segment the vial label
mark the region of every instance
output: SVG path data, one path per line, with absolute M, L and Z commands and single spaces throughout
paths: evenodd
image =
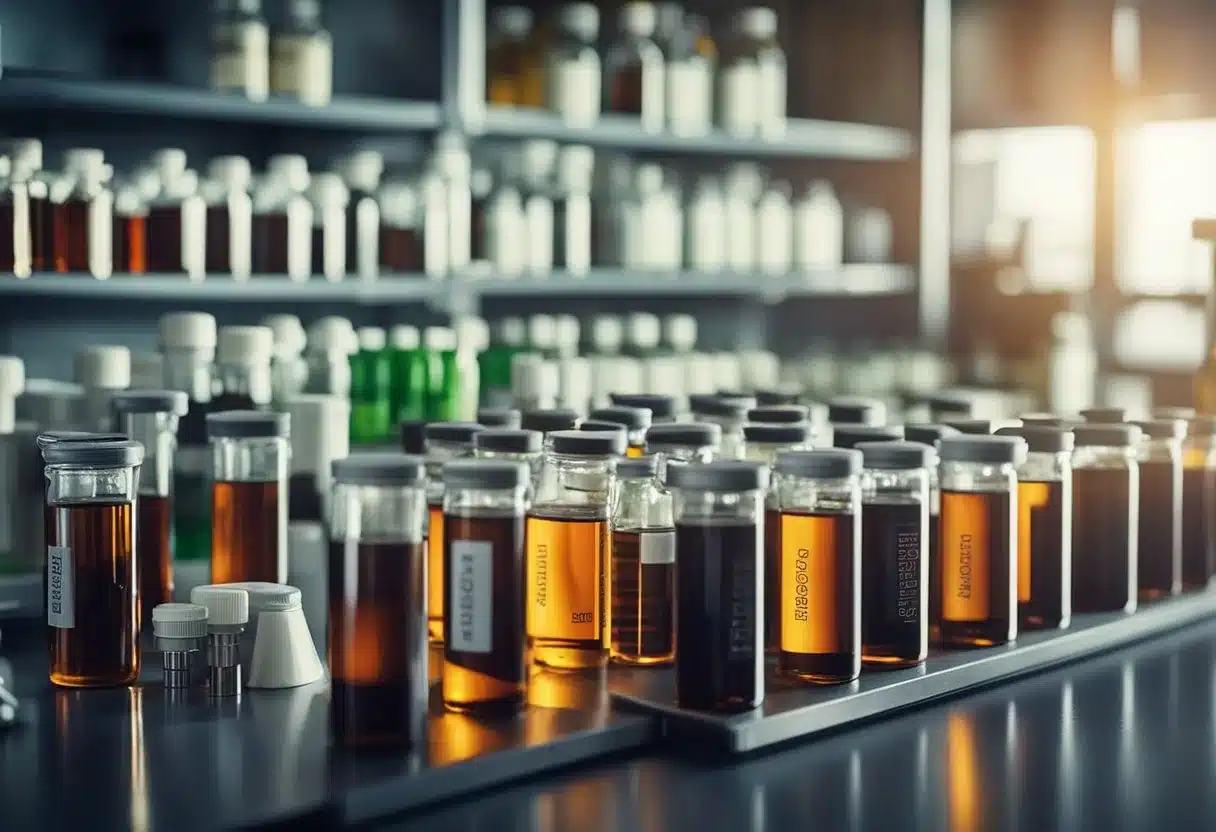
M 755 559 L 738 557 L 732 560 L 729 576 L 729 596 L 730 610 L 728 654 L 733 658 L 743 658 L 753 656 L 756 650 L 757 609 L 758 591 Z
M 72 548 L 65 546 L 48 546 L 47 555 L 47 617 L 47 625 L 60 629 L 74 629 L 74 570 Z
M 600 116 L 600 68 L 598 58 L 591 50 L 585 50 L 581 55 L 571 58 L 559 57 L 552 61 L 549 74 L 550 80 L 549 107 L 569 124 L 577 126 L 593 126 Z
M 648 533 L 640 535 L 639 558 L 642 565 L 656 565 L 673 564 L 675 560 L 675 537 L 674 532 L 661 532 L 657 533 Z
M 943 620 L 962 622 L 984 622 L 990 618 L 989 565 L 990 535 L 986 494 L 951 493 L 941 515 L 941 538 L 943 594 Z
M 606 604 L 604 566 L 609 554 L 608 523 L 604 520 L 562 520 L 531 516 L 527 520 L 528 570 L 527 626 L 530 637 L 570 640 L 599 640 L 607 634 L 603 618 Z
M 892 530 L 896 555 L 896 577 L 897 583 L 893 608 L 895 623 L 919 624 L 920 614 L 920 591 L 921 532 L 919 524 L 897 527 Z
M 449 635 L 449 647 L 452 651 L 484 654 L 492 652 L 493 578 L 492 544 L 487 541 L 451 541 L 451 556 L 453 573 L 450 577 L 450 596 L 454 601 L 453 630 Z

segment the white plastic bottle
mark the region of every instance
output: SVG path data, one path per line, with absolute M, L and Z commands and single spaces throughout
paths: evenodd
M 339 166 L 339 171 L 350 195 L 346 218 L 346 274 L 364 279 L 373 279 L 378 275 L 380 255 L 379 249 L 381 224 L 380 182 L 384 167 L 383 155 L 376 151 L 365 150 L 357 152 L 346 158 Z
M 730 271 L 743 274 L 753 272 L 757 266 L 756 237 L 756 208 L 763 182 L 763 178 L 758 168 L 752 163 L 738 163 L 728 173 L 725 194 L 726 229 L 726 256 L 727 266 Z
M 803 197 L 795 206 L 794 260 L 798 270 L 807 271 L 838 269 L 843 262 L 843 209 L 830 183 L 823 181 L 816 181 L 811 183 Z
M 759 135 L 774 137 L 783 134 L 785 125 L 787 73 L 786 57 L 777 42 L 777 16 L 771 8 L 753 7 L 740 10 L 735 19 L 731 46 L 719 72 L 719 124 L 730 133 L 744 137 Z
M 340 281 L 345 277 L 348 239 L 346 216 L 349 198 L 349 192 L 340 175 L 335 173 L 325 172 L 312 175 L 309 191 L 313 212 L 312 257 L 312 272 L 332 282 Z
M 558 155 L 557 143 L 546 140 L 533 140 L 524 143 L 520 157 L 521 177 L 520 183 L 523 201 L 524 227 L 525 271 L 535 276 L 547 276 L 552 272 L 554 265 L 554 222 L 553 177 Z
M 293 97 L 310 106 L 325 106 L 332 99 L 333 43 L 331 35 L 323 26 L 321 20 L 321 6 L 319 0 L 289 0 L 287 7 L 288 22 L 285 28 L 275 32 L 271 45 L 270 86 L 273 93 Z
M 548 58 L 547 76 L 548 82 L 547 99 L 549 108 L 570 125 L 585 127 L 594 125 L 599 119 L 601 104 L 601 62 L 595 46 L 599 33 L 599 11 L 593 3 L 575 2 L 563 6 L 558 13 L 559 37 Z
M 790 201 L 790 186 L 784 182 L 770 182 L 761 195 L 756 211 L 757 266 L 760 272 L 770 275 L 785 275 L 792 271 L 793 259 L 793 213 Z
M 241 93 L 251 101 L 264 102 L 269 97 L 269 29 L 262 13 L 261 0 L 217 0 L 212 39 L 211 84 L 214 90 Z
M 252 169 L 248 159 L 241 156 L 221 156 L 212 160 L 208 168 L 208 182 L 202 193 L 206 204 L 206 239 L 205 272 L 213 274 L 227 274 L 237 280 L 248 280 L 252 273 L 252 201 L 249 191 L 252 179 Z
M 698 272 L 720 272 L 725 269 L 727 258 L 727 229 L 726 208 L 721 186 L 716 178 L 706 176 L 698 179 L 686 209 L 686 224 L 685 264 L 690 270 Z

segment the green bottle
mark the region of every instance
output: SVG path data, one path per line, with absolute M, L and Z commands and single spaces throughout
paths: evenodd
M 417 327 L 406 325 L 396 325 L 390 331 L 392 377 L 391 388 L 393 421 L 395 425 L 407 421 L 422 421 L 426 420 L 429 386 L 429 364 L 427 356 L 421 347 L 421 337 Z
M 351 381 L 351 442 L 357 444 L 372 444 L 392 439 L 391 384 L 392 378 L 391 357 L 386 349 L 386 336 L 383 329 L 376 327 L 365 327 L 358 330 L 359 350 L 350 357 Z
M 511 402 L 511 366 L 513 357 L 526 348 L 526 328 L 523 320 L 514 317 L 500 319 L 492 329 L 490 346 L 478 355 L 479 381 L 479 407 L 498 408 L 508 407 Z
M 456 336 L 452 329 L 445 327 L 429 327 L 422 334 L 427 363 L 427 402 L 426 417 L 428 421 L 459 421 L 461 412 L 459 366 Z

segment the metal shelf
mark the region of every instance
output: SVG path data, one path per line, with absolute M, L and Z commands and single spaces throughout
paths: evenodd
M 784 136 L 772 139 L 735 137 L 717 129 L 705 135 L 681 135 L 643 131 L 636 120 L 617 116 L 602 116 L 594 127 L 585 128 L 569 126 L 552 114 L 545 112 L 492 107 L 487 110 L 482 128 L 484 136 L 510 138 L 545 138 L 566 143 L 664 153 L 737 155 L 750 157 L 825 158 L 881 161 L 910 158 L 916 152 L 916 143 L 910 131 L 873 125 L 808 119 L 789 119 Z
M 0 296 L 66 298 L 101 300 L 134 300 L 224 302 L 285 302 L 294 303 L 325 302 L 352 303 L 430 302 L 441 295 L 439 282 L 427 279 L 421 274 L 387 275 L 369 283 L 356 279 L 337 282 L 316 278 L 303 282 L 292 281 L 281 275 L 255 275 L 247 281 L 235 281 L 228 277 L 214 276 L 201 281 L 192 281 L 182 275 L 116 275 L 104 280 L 81 274 L 36 274 L 27 279 L 0 277 Z

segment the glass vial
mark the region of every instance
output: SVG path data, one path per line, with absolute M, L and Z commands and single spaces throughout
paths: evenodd
M 166 390 L 148 391 L 132 391 L 116 394 L 111 400 L 116 431 L 141 444 L 145 450 L 139 484 L 136 508 L 136 542 L 138 619 L 140 626 L 151 621 L 151 610 L 160 604 L 174 601 L 174 571 L 172 544 L 172 524 L 173 510 L 172 477 L 177 440 L 176 435 L 179 419 L 187 413 L 189 401 L 185 392 Z
M 290 417 L 285 413 L 250 411 L 229 411 L 208 414 L 206 421 L 212 456 L 212 539 L 211 582 L 216 584 L 253 581 L 285 583 L 287 578 L 288 473 L 290 453 Z
M 608 595 L 611 572 L 611 547 L 609 517 L 614 491 L 616 458 L 625 452 L 624 433 L 558 431 L 550 436 L 532 506 L 527 517 L 527 633 L 534 663 L 558 669 L 601 668 L 609 658 L 611 613 Z
M 647 454 L 658 455 L 669 461 L 706 463 L 714 460 L 718 454 L 722 439 L 722 430 L 719 425 L 706 423 L 667 423 L 654 425 L 645 432 L 646 443 L 645 448 Z
M 599 35 L 599 12 L 594 4 L 585 2 L 566 3 L 559 11 L 557 21 L 558 32 L 556 41 L 549 51 L 547 73 L 547 107 L 572 126 L 591 127 L 598 121 L 601 107 L 601 63 L 595 45 Z
M 1074 427 L 1076 449 L 1073 456 L 1073 562 L 1072 603 L 1074 612 L 1135 612 L 1138 598 L 1138 553 L 1140 484 L 1137 448 L 1142 438 L 1142 429 L 1131 425 L 1087 424 Z
M 371 280 L 379 273 L 381 228 L 381 209 L 378 195 L 384 167 L 383 155 L 376 151 L 357 151 L 341 163 L 340 170 L 343 181 L 349 193 L 349 201 L 345 212 L 346 222 L 345 246 L 346 252 L 345 274 Z
M 515 711 L 523 705 L 526 681 L 524 627 L 524 586 L 525 580 L 524 519 L 531 476 L 528 467 L 519 463 L 478 459 L 449 462 L 443 466 L 444 495 L 444 661 L 442 675 L 442 696 L 447 709 L 459 712 Z
M 114 271 L 129 274 L 145 274 L 148 270 L 148 208 L 138 187 L 127 185 L 116 190 L 113 213 L 112 248 Z
M 860 676 L 862 655 L 861 616 L 861 570 L 862 516 L 861 493 L 862 454 L 852 449 L 782 450 L 776 457 L 771 493 L 776 492 L 777 521 L 774 529 L 766 529 L 766 537 L 775 530 L 779 535 L 779 554 L 773 566 L 778 578 L 766 580 L 766 603 L 777 607 L 775 640 L 779 673 L 788 679 L 823 684 L 845 683 Z
M 106 184 L 112 175 L 101 150 L 86 148 L 68 150 L 65 156 L 65 175 L 51 191 L 53 256 L 55 272 L 89 274 L 101 278 L 109 277 L 112 272 L 112 248 L 113 194 Z
M 425 745 L 428 695 L 424 534 L 424 466 L 421 458 L 395 454 L 366 454 L 335 461 L 331 466 L 334 483 L 329 533 L 328 660 L 331 683 L 330 717 L 336 743 L 356 747 L 404 747 Z
M 713 393 L 712 395 L 695 395 L 690 397 L 690 406 L 694 421 L 718 425 L 721 429 L 721 438 L 718 453 L 722 459 L 740 459 L 744 457 L 745 443 L 743 433 L 743 428 L 747 420 L 747 413 L 755 404 L 754 397 L 740 400 L 724 398 Z
M 245 280 L 251 276 L 253 268 L 253 203 L 249 192 L 252 180 L 252 169 L 248 159 L 241 156 L 222 156 L 212 160 L 208 168 L 208 181 L 202 190 L 206 208 L 204 269 L 208 274 L 231 275 L 234 279 Z
M 860 425 L 879 426 L 884 425 L 887 420 L 887 410 L 885 405 L 881 400 L 854 396 L 835 396 L 828 401 L 828 418 L 831 423 L 856 424 Z
M 261 0 L 217 0 L 212 33 L 211 87 L 219 91 L 240 93 L 252 101 L 265 101 L 269 94 L 269 31 L 262 13 Z
M 860 443 L 856 448 L 863 453 L 861 551 L 862 621 L 862 654 L 864 663 L 888 669 L 920 665 L 928 656 L 927 580 L 928 510 L 928 470 L 937 455 L 932 448 L 916 443 L 886 441 Z
M 195 280 L 203 279 L 205 272 L 206 246 L 206 202 L 199 194 L 198 176 L 194 171 L 184 170 L 171 179 L 162 178 L 161 193 L 147 205 L 147 236 L 148 270 L 153 273 L 184 274 Z M 180 151 L 161 151 L 165 152 L 180 152 L 184 164 L 185 154 Z
M 639 118 L 644 130 L 658 132 L 664 128 L 666 84 L 664 56 L 653 39 L 656 23 L 655 7 L 649 2 L 634 1 L 621 6 L 618 19 L 619 34 L 616 41 L 606 52 L 604 71 L 604 111 Z
M 675 541 L 672 497 L 660 480 L 660 458 L 652 456 L 619 461 L 617 468 L 618 488 L 612 512 L 611 573 L 611 659 L 622 664 L 650 666 L 671 663 L 675 654 Z
M 739 136 L 778 136 L 783 133 L 785 124 L 787 76 L 786 58 L 777 41 L 778 19 L 773 9 L 754 7 L 741 10 L 735 18 L 732 37 L 728 43 L 718 76 L 719 92 L 718 122 L 726 131 Z
M 667 486 L 673 489 L 676 538 L 676 633 L 676 700 L 681 708 L 727 712 L 752 710 L 762 703 L 764 696 L 764 562 L 763 496 L 770 480 L 767 466 L 752 462 L 731 460 L 697 465 L 670 465 L 666 471 Z
M 1183 500 L 1183 549 L 1182 576 L 1184 588 L 1188 590 L 1205 589 L 1216 570 L 1216 416 L 1196 415 L 1188 420 L 1188 433 L 1184 447 Z
M 647 409 L 651 412 L 652 424 L 656 425 L 675 423 L 679 417 L 681 412 L 681 402 L 674 396 L 659 394 L 634 394 L 612 393 L 609 396 L 612 405 Z
M 441 645 L 444 639 L 444 592 L 445 580 L 444 559 L 445 544 L 443 467 L 449 462 L 472 456 L 474 436 L 483 429 L 480 425 L 460 422 L 429 423 L 424 430 L 427 474 L 427 524 L 426 528 L 427 550 L 427 606 L 429 639 L 432 644 Z
M 1068 628 L 1071 619 L 1072 547 L 1072 521 L 1073 507 L 1072 470 L 1073 434 L 1067 429 L 1043 426 L 1026 426 L 1018 428 L 1002 428 L 997 435 L 1020 437 L 1028 444 L 1027 460 L 1018 468 L 1017 509 L 1017 587 L 1019 630 Z
M 939 463 L 935 460 L 929 471 L 929 545 L 927 556 L 929 561 L 928 594 L 929 641 L 936 643 L 940 637 L 941 597 L 940 510 L 941 500 Z M 958 434 L 953 429 L 940 425 L 906 425 L 904 440 L 925 444 L 936 449 L 938 441 L 943 437 Z
M 543 434 L 537 431 L 514 428 L 487 428 L 475 434 L 473 442 L 474 453 L 478 458 L 521 463 L 528 467 L 532 482 L 539 476 L 543 447 Z
M 1186 435 L 1187 422 L 1176 419 L 1162 419 L 1134 423 L 1143 431 L 1138 451 L 1139 476 L 1138 561 L 1138 592 L 1140 600 L 1152 600 L 1180 594 L 1182 586 L 1183 442 Z
M 1018 500 L 1016 468 L 1026 462 L 1027 444 L 1018 436 L 952 436 L 940 440 L 942 596 L 941 641 L 947 645 L 966 647 L 986 647 L 1015 641 L 1018 632 L 1017 595 Z M 1074 552 L 1077 552 L 1074 523 Z
M 270 46 L 269 84 L 272 93 L 291 97 L 311 106 L 325 106 L 331 102 L 333 82 L 333 43 L 331 35 L 324 27 L 321 20 L 321 5 L 319 0 L 290 0 L 287 4 L 287 23 L 281 30 L 276 31 Z
M 533 15 L 528 8 L 521 6 L 506 6 L 493 10 L 491 17 L 491 25 L 487 40 L 486 71 L 486 94 L 488 104 L 512 107 L 539 107 L 543 105 L 544 71 L 533 38 Z
M 589 420 L 600 421 L 617 424 L 627 430 L 627 457 L 640 457 L 645 453 L 646 433 L 652 425 L 652 415 L 649 408 L 615 405 L 609 407 L 592 410 L 588 415 Z
M 52 442 L 42 449 L 45 465 L 47 516 L 47 551 L 44 580 L 48 634 L 49 677 L 54 685 L 79 688 L 125 685 L 135 682 L 139 672 L 137 538 L 134 509 L 144 448 L 137 441 L 79 441 Z

